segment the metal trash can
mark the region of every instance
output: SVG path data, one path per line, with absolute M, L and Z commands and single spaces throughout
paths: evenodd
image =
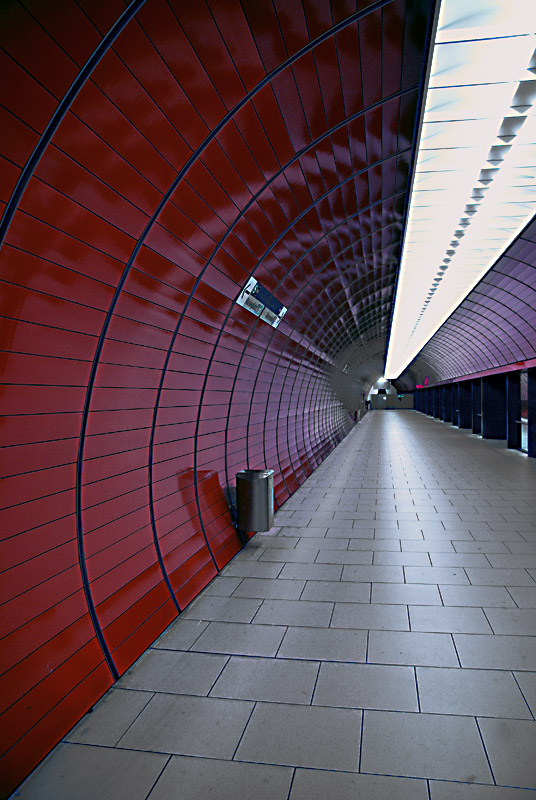
M 250 532 L 262 532 L 270 530 L 273 526 L 274 502 L 273 482 L 274 470 L 241 470 L 236 476 L 237 527 L 239 531 Z

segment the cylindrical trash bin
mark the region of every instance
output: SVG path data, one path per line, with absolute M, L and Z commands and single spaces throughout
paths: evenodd
M 243 470 L 236 475 L 237 526 L 239 531 L 250 532 L 269 531 L 273 526 L 274 501 L 273 496 L 273 470 Z

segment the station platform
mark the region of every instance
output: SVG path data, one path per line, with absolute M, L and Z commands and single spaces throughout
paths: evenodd
M 193 800 L 251 798 L 258 800 L 390 800 L 536 800 L 536 463 L 522 454 L 412 411 L 370 411 L 276 515 L 272 531 L 257 535 L 145 653 L 12 796 L 29 800 Z

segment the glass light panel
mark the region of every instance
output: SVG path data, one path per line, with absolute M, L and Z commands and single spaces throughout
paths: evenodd
M 517 0 L 442 0 L 417 154 L 385 372 L 389 379 L 397 378 L 534 215 L 536 207 L 536 2 Z

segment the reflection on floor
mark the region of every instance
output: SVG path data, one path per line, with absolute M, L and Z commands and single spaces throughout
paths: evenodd
M 16 796 L 29 799 L 192 800 L 251 798 L 258 800 L 391 800 L 536 800 L 536 464 L 524 456 L 413 412 L 370 412 L 276 516 L 276 527 L 267 535 L 257 535 L 20 788 Z

